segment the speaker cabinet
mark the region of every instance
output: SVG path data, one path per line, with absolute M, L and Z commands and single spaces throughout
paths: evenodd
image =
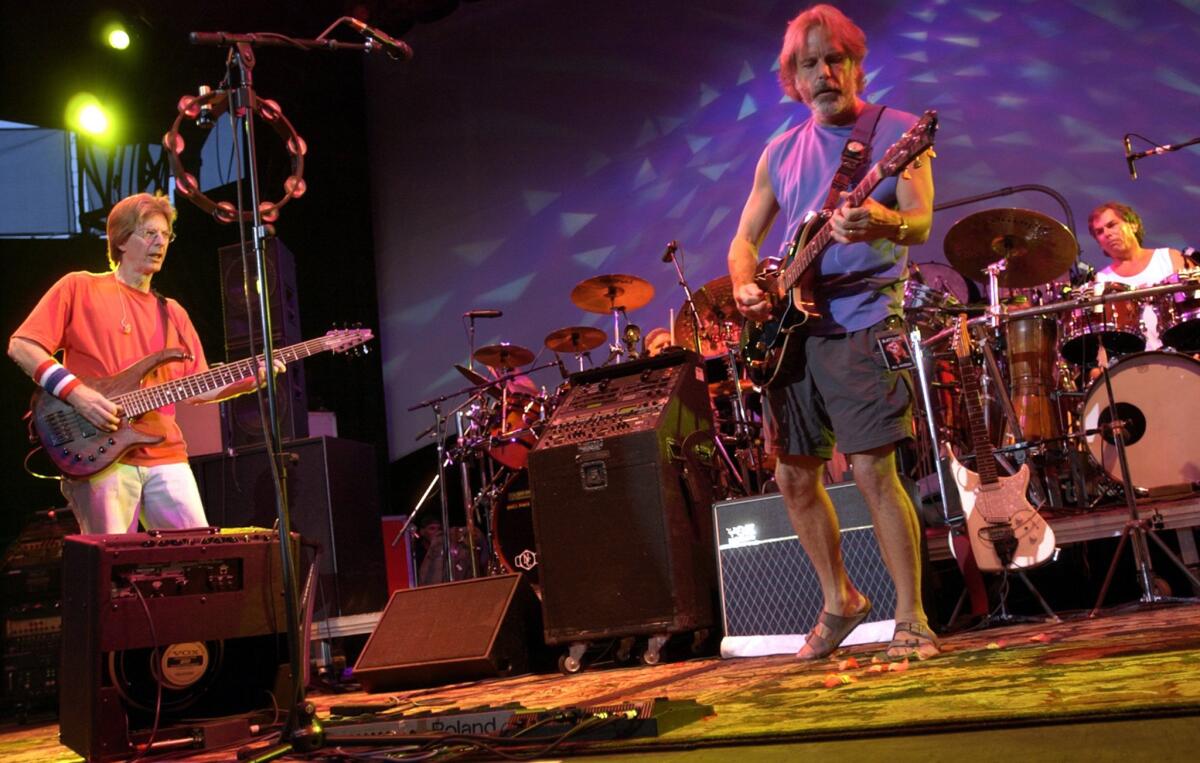
M 551 433 L 530 456 L 529 467 L 534 525 L 541 579 L 545 638 L 549 644 L 697 630 L 712 626 L 716 589 L 715 561 L 713 553 L 710 483 L 691 453 L 694 434 L 711 448 L 711 413 L 702 371 L 694 355 L 679 353 L 573 375 L 572 391 L 546 430 Z
M 231 348 L 249 347 L 252 330 L 256 346 L 261 346 L 261 312 L 256 294 L 252 291 L 250 310 L 248 314 L 245 299 L 243 255 L 240 243 L 220 248 L 218 253 L 222 280 L 222 303 L 227 357 L 231 360 L 236 359 Z M 268 291 L 268 304 L 271 320 L 273 338 L 278 347 L 303 341 L 300 331 L 300 322 L 295 264 L 293 255 L 278 238 L 268 238 L 266 242 L 265 263 Z M 253 250 L 248 255 L 250 283 L 255 283 L 256 275 Z
M 149 738 L 157 705 L 162 704 L 155 740 L 192 739 L 202 721 L 272 707 L 280 666 L 287 665 L 286 616 L 278 541 L 270 533 L 222 535 L 209 531 L 186 530 L 145 534 L 69 536 L 63 546 L 62 656 L 60 690 L 60 737 L 63 744 L 90 760 L 128 758 Z M 206 747 L 215 740 L 200 738 L 179 747 Z M 207 732 L 227 738 L 229 731 L 210 727 Z
M 437 685 L 452 682 L 528 672 L 531 652 L 540 644 L 540 622 L 537 599 L 523 575 L 510 574 L 400 590 L 393 594 L 377 626 L 364 647 L 355 666 L 354 676 L 368 692 Z
M 296 458 L 288 467 L 288 495 L 292 530 L 320 546 L 319 573 L 313 619 L 378 611 L 386 601 L 386 572 L 381 538 L 380 503 L 375 451 L 371 446 L 350 440 L 320 437 L 286 443 L 283 450 Z M 217 455 L 191 458 L 191 465 L 199 485 L 208 521 L 219 527 L 274 526 L 277 514 L 268 457 L 262 445 L 240 450 L 235 456 Z
M 307 395 L 303 362 L 289 364 L 287 372 L 277 377 L 277 404 L 279 412 L 281 437 L 285 441 L 303 439 L 309 436 Z M 226 449 L 238 449 L 264 443 L 265 439 L 258 395 L 246 394 L 220 403 L 222 445 Z M 230 350 L 230 360 L 250 357 L 251 349 L 247 346 Z
M 800 646 L 799 640 L 815 623 L 823 607 L 823 596 L 815 570 L 795 535 L 781 495 L 773 494 L 716 503 L 713 508 L 717 535 L 721 601 L 725 637 L 722 644 L 722 655 L 737 656 L 795 652 Z M 870 512 L 857 486 L 853 482 L 826 486 L 839 519 L 843 558 L 852 581 L 872 602 L 872 611 L 866 622 L 855 629 L 845 644 L 869 643 L 890 638 L 896 591 L 875 539 Z M 920 505 L 916 484 L 908 480 L 902 480 L 915 505 Z

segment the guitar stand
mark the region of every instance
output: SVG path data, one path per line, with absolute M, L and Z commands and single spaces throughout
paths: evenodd
M 997 543 L 996 547 L 1001 556 L 1001 561 L 1004 565 L 997 587 L 999 601 L 997 606 L 978 623 L 972 626 L 971 630 L 983 630 L 991 627 L 1023 623 L 1046 622 L 1058 623 L 1062 620 L 1049 605 L 1022 569 L 1010 570 L 1008 566 L 1011 560 L 1011 551 L 1004 553 L 1002 544 Z M 1018 577 L 1034 597 L 1046 614 L 1046 618 L 1014 615 L 1007 609 L 1007 601 L 1010 589 L 1010 577 L 1013 572 Z M 949 620 L 954 623 L 969 594 L 969 588 L 964 588 Z M 1016 548 L 1015 540 L 1011 543 L 1011 548 Z
M 1023 570 L 1016 570 L 1015 574 L 1032 594 L 1046 614 L 1046 618 L 1012 614 L 1007 607 L 1007 600 L 1010 588 L 1010 571 L 1004 570 L 1001 574 L 997 587 L 999 599 L 997 607 L 969 630 L 983 630 L 993 627 L 1015 624 L 1045 622 L 1058 623 L 1062 620 L 1053 610 L 1027 576 Z M 964 589 L 949 620 L 954 623 L 968 595 L 968 591 Z
M 1194 590 L 1200 590 L 1200 580 L 1186 565 L 1157 535 L 1148 520 L 1141 517 L 1138 510 L 1135 490 L 1126 454 L 1124 422 L 1120 422 L 1108 364 L 1101 362 L 1100 366 L 1107 396 L 1107 408 L 1111 423 L 1115 425 L 1111 431 L 1117 451 L 1126 502 L 1130 515 L 1122 530 L 1118 544 L 1095 604 L 1088 616 L 1092 618 L 1096 617 L 1106 597 L 1122 552 L 1127 541 L 1131 544 L 1141 595 L 1139 601 L 1132 604 L 1133 609 L 1148 605 L 1171 603 L 1196 602 L 1200 600 L 1194 597 L 1180 597 L 1162 596 L 1154 591 L 1154 573 L 1147 538 L 1152 539 L 1192 585 Z

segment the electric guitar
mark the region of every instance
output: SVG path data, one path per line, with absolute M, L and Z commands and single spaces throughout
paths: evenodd
M 831 233 L 825 224 L 835 211 L 826 209 L 798 228 L 781 262 L 772 258 L 765 259 L 754 279 L 772 302 L 771 316 L 764 322 L 747 321 L 742 336 L 743 353 L 751 381 L 757 385 L 772 388 L 783 385 L 788 379 L 786 359 L 789 345 L 796 331 L 816 315 L 812 294 L 817 270 L 813 264 L 832 242 Z M 931 150 L 937 126 L 936 110 L 928 110 L 917 123 L 902 136 L 869 171 L 838 208 L 859 206 L 884 179 L 898 174 L 925 152 Z
M 169 348 L 149 355 L 115 375 L 83 381 L 121 407 L 122 417 L 116 432 L 101 432 L 68 403 L 39 388 L 33 395 L 29 416 L 30 440 L 41 445 L 59 471 L 69 478 L 86 478 L 108 467 L 133 447 L 161 443 L 163 436 L 142 432 L 137 427 L 137 418 L 150 411 L 176 402 L 188 400 L 253 376 L 263 356 L 217 365 L 206 371 L 151 386 L 141 386 L 143 379 L 160 365 L 185 359 L 185 353 L 180 348 Z M 341 352 L 369 341 L 373 337 L 370 329 L 343 329 L 331 331 L 321 337 L 273 351 L 277 360 L 289 363 L 327 350 Z
M 959 316 L 959 331 L 956 336 L 955 347 L 977 471 L 968 470 L 955 457 L 948 444 L 945 448 L 954 482 L 959 492 L 971 549 L 980 570 L 987 572 L 1027 569 L 1042 564 L 1053 557 L 1056 543 L 1053 532 L 1025 497 L 1030 477 L 1029 464 L 1023 464 L 1015 474 L 1002 477 L 998 475 L 993 450 L 984 421 L 978 369 L 971 360 L 971 345 L 966 316 Z

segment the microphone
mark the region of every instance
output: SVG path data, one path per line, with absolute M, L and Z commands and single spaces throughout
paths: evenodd
M 1132 180 L 1137 180 L 1137 174 L 1134 163 L 1135 160 L 1132 151 L 1130 138 L 1128 134 L 1124 136 L 1125 157 L 1129 173 Z
M 463 317 L 472 319 L 483 318 L 497 318 L 502 316 L 502 311 L 495 309 L 482 309 L 478 310 L 471 310 L 463 314 Z
M 347 20 L 359 33 L 383 47 L 388 56 L 396 60 L 409 61 L 413 58 L 412 48 L 405 42 L 396 39 L 354 17 L 347 17 Z
M 661 259 L 665 263 L 670 262 L 678 249 L 678 241 L 672 240 L 667 244 L 666 249 Z

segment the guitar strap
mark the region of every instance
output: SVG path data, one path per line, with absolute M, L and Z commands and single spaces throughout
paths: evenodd
M 828 211 L 835 208 L 840 199 L 840 195 L 861 179 L 870 163 L 871 145 L 878 123 L 886 107 L 877 104 L 867 103 L 860 114 L 842 152 L 842 162 L 834 176 L 822 211 Z

